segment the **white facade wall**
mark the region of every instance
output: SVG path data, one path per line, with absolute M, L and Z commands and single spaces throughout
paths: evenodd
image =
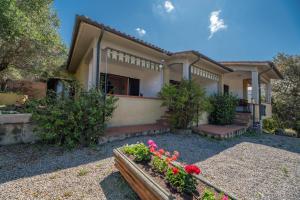
M 236 78 L 231 76 L 227 78 L 225 74 L 223 81 L 224 84 L 229 86 L 229 92 L 233 94 L 234 95 L 238 96 L 238 98 L 243 99 L 243 79 L 240 78 L 240 79 L 236 77 Z
M 100 72 L 104 73 L 106 72 L 110 74 L 118 75 L 132 78 L 139 79 L 140 81 L 140 93 L 145 97 L 157 97 L 157 93 L 161 90 L 163 83 L 162 71 L 158 72 L 159 71 L 147 70 L 137 66 L 131 65 L 124 63 L 119 63 L 113 62 L 109 61 L 111 62 L 107 62 L 107 72 L 106 69 L 106 62 L 102 62 L 100 70 Z

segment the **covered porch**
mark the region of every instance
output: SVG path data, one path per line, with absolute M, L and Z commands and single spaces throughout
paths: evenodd
M 253 122 L 261 124 L 263 118 L 267 118 L 272 116 L 272 111 L 271 102 L 272 92 L 271 79 L 281 79 L 282 75 L 278 71 L 273 63 L 269 62 L 222 62 L 224 65 L 229 67 L 235 71 L 224 75 L 224 93 L 231 93 L 235 95 L 240 99 L 238 107 L 236 109 L 237 112 L 245 112 L 251 113 Z

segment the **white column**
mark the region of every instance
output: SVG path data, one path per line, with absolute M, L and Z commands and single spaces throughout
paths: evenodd
M 272 88 L 272 86 L 270 82 L 266 84 L 266 101 L 267 103 L 271 103 Z
M 223 74 L 219 75 L 218 88 L 218 90 L 219 94 L 223 94 L 224 92 L 224 86 L 223 75 L 221 75 Z
M 97 46 L 96 39 L 93 43 L 92 50 L 93 54 L 92 52 L 92 58 L 90 63 L 89 64 L 89 68 L 88 85 L 88 89 L 90 89 L 96 86 L 97 67 L 97 48 L 96 44 Z
M 253 71 L 251 72 L 252 78 L 252 97 L 257 105 L 259 102 L 259 86 L 258 73 L 257 71 Z
M 181 78 L 188 80 L 189 80 L 190 76 L 189 78 L 190 74 L 190 66 L 189 68 L 190 63 L 187 61 L 186 60 L 183 64 L 183 74 L 182 72 L 183 77 Z

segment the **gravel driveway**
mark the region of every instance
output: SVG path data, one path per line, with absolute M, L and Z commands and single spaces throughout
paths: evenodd
M 137 199 L 137 197 L 115 168 L 112 153 L 113 149 L 127 143 L 134 143 L 138 141 L 146 141 L 150 138 L 156 141 L 158 145 L 169 150 L 179 150 L 181 154 L 181 161 L 189 163 L 195 163 L 201 167 L 204 176 L 213 183 L 242 199 L 300 199 L 300 139 L 279 136 L 265 135 L 243 136 L 224 141 L 218 141 L 201 137 L 195 134 L 183 135 L 166 134 L 158 136 L 143 136 L 110 143 L 102 146 L 65 151 L 59 147 L 44 145 L 16 145 L 0 147 L 0 199 L 108 199 L 112 200 L 125 199 Z

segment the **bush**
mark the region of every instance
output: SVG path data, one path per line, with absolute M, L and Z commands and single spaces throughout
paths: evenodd
M 196 187 L 197 183 L 196 179 L 190 174 L 186 173 L 182 168 L 179 168 L 179 172 L 176 174 L 175 175 L 171 167 L 167 171 L 166 175 L 166 179 L 170 185 L 174 188 L 176 188 L 179 192 L 183 193 L 182 192 L 189 194 L 191 194 L 196 191 Z
M 151 157 L 151 153 L 149 149 L 145 144 L 141 143 L 136 143 L 138 144 L 127 145 L 123 147 L 123 150 L 126 154 L 134 156 L 134 161 L 139 162 L 146 162 L 150 161 Z
M 276 121 L 272 118 L 267 118 L 263 119 L 263 129 L 269 132 L 273 132 L 276 128 L 278 128 L 276 124 Z
M 205 90 L 203 89 L 196 83 L 194 81 L 182 80 L 179 85 L 165 85 L 159 93 L 159 97 L 162 98 L 163 102 L 162 106 L 167 106 L 170 112 L 170 119 L 171 125 L 175 128 L 187 128 L 191 126 L 193 122 L 198 122 L 196 121 L 200 119 L 203 112 L 208 110 L 209 104 L 205 95 Z
M 232 124 L 235 116 L 235 110 L 237 105 L 238 105 L 238 98 L 230 94 L 215 94 L 209 98 L 210 102 L 212 106 L 212 111 L 211 111 L 209 119 L 210 123 L 220 125 Z
M 203 197 L 200 199 L 205 200 L 216 200 L 214 192 L 208 189 L 205 189 L 204 192 Z
M 91 144 L 95 144 L 100 135 L 102 135 L 106 126 L 106 122 L 111 118 L 114 110 L 117 99 L 112 96 L 107 96 L 105 101 L 102 92 L 92 89 L 87 92 L 82 92 L 74 98 L 58 98 L 48 97 L 45 99 L 37 101 L 28 102 L 25 109 L 33 113 L 32 119 L 37 124 L 37 128 L 34 130 L 44 142 L 57 144 L 66 146 L 70 148 L 80 145 L 86 146 Z
M 152 165 L 154 170 L 160 173 L 164 173 L 167 169 L 168 168 L 168 164 L 165 160 L 158 157 L 159 156 L 154 156 L 151 162 L 151 166 Z

